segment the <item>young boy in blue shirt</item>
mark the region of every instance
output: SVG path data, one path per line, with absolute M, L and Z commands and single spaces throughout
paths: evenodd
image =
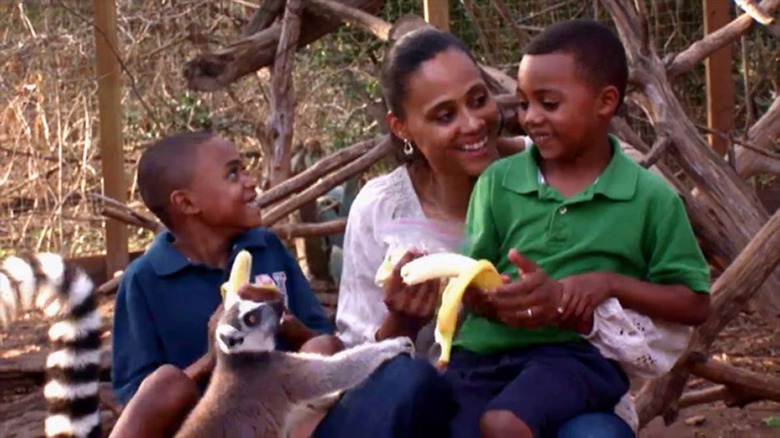
M 294 325 L 305 326 L 308 337 L 332 332 L 332 326 L 295 260 L 277 237 L 267 229 L 261 228 L 261 211 L 256 202 L 255 180 L 244 172 L 238 152 L 232 144 L 208 132 L 189 132 L 170 136 L 149 146 L 138 164 L 138 186 L 143 201 L 168 229 L 157 236 L 148 250 L 127 268 L 120 285 L 115 308 L 113 339 L 112 381 L 118 398 L 125 404 L 131 399 L 143 379 L 164 363 L 183 369 L 192 364 L 207 352 L 207 322 L 221 302 L 220 285 L 225 281 L 234 257 L 243 248 L 253 255 L 252 280 L 260 278 L 274 281 L 285 299 Z M 285 336 L 279 340 L 282 348 L 298 350 L 300 342 Z
M 526 48 L 518 70 L 519 118 L 534 143 L 527 151 L 496 162 L 481 175 L 473 190 L 466 223 L 471 240 L 467 255 L 492 261 L 499 271 L 514 278 L 502 286 L 489 291 L 469 290 L 467 302 L 472 308 L 457 337 L 447 375 L 455 388 L 458 410 L 451 426 L 455 436 L 551 436 L 569 419 L 590 412 L 610 412 L 628 388 L 628 381 L 618 364 L 605 358 L 579 334 L 590 331 L 594 309 L 608 298 L 616 298 L 622 305 L 654 318 L 685 324 L 699 324 L 707 317 L 709 306 L 709 270 L 694 237 L 681 200 L 664 181 L 623 155 L 617 141 L 608 135 L 610 120 L 624 100 L 628 71 L 624 47 L 610 30 L 594 21 L 578 20 L 554 24 L 534 38 Z
M 260 210 L 256 203 L 255 182 L 243 171 L 239 154 L 234 146 L 213 134 L 203 132 L 177 134 L 154 143 L 144 153 L 138 165 L 138 186 L 145 204 L 170 230 L 158 235 L 149 250 L 130 265 L 124 275 L 116 301 L 113 340 L 112 382 L 119 399 L 127 404 L 112 433 L 117 438 L 143 436 L 172 436 L 199 398 L 197 384 L 204 385 L 214 364 L 208 349 L 208 326 L 221 302 L 220 285 L 225 281 L 234 257 L 243 248 L 253 255 L 252 279 L 272 280 L 285 297 L 288 311 L 281 325 L 278 345 L 285 349 L 330 354 L 344 347 L 332 333 L 332 327 L 296 262 L 274 234 L 261 227 Z M 315 436 L 364 436 L 370 433 L 373 437 L 412 436 L 431 436 L 450 416 L 450 404 L 441 400 L 449 395 L 449 387 L 425 361 L 401 355 L 386 363 L 359 386 L 347 392 L 314 431 Z M 263 299 L 249 289 L 238 293 L 248 299 Z

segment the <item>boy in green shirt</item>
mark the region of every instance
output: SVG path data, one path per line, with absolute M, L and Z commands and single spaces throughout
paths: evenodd
M 481 175 L 472 194 L 466 226 L 472 242 L 466 253 L 473 258 L 491 260 L 501 272 L 512 277 L 504 286 L 488 291 L 470 290 L 467 302 L 473 310 L 461 327 L 447 374 L 454 387 L 459 410 L 451 425 L 455 436 L 525 436 L 553 434 L 567 419 L 588 412 L 610 412 L 628 388 L 628 380 L 618 364 L 605 358 L 579 334 L 590 331 L 594 308 L 612 296 L 624 306 L 657 319 L 689 324 L 703 323 L 709 311 L 709 269 L 697 244 L 681 200 L 661 178 L 644 169 L 623 154 L 616 140 L 608 135 L 610 120 L 623 101 L 628 74 L 624 47 L 610 30 L 594 21 L 578 20 L 551 25 L 528 45 L 518 70 L 518 97 L 521 103 L 520 121 L 535 143 L 528 151 L 496 162 Z

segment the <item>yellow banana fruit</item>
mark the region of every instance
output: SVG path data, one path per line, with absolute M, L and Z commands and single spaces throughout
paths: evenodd
M 437 366 L 443 369 L 449 363 L 453 339 L 456 329 L 463 296 L 469 285 L 473 285 L 482 289 L 490 289 L 501 285 L 503 280 L 493 264 L 486 260 L 478 260 L 456 253 L 434 253 L 413 260 L 401 267 L 401 275 L 404 283 L 410 285 L 417 284 L 434 279 L 450 279 L 442 294 L 442 298 L 437 317 L 434 335 L 435 341 L 441 347 L 441 351 Z M 394 265 L 390 265 L 390 274 Z
M 463 295 L 470 284 L 483 289 L 496 287 L 502 284 L 501 277 L 492 263 L 486 260 L 476 261 L 455 277 L 450 280 L 442 295 L 442 301 L 438 312 L 434 336 L 435 340 L 439 345 L 441 350 L 437 366 L 443 369 L 449 362 L 453 339 L 455 333 Z
M 400 247 L 390 251 L 388 251 L 383 261 L 379 267 L 375 275 L 375 282 L 377 286 L 382 286 L 389 280 L 393 273 L 395 266 L 406 253 L 409 249 L 405 247 Z
M 236 256 L 232 265 L 230 275 L 227 281 L 220 288 L 224 304 L 226 309 L 239 299 L 238 292 L 241 287 L 250 283 L 251 270 L 252 266 L 252 256 L 247 250 L 241 250 Z
M 405 284 L 413 285 L 425 282 L 429 280 L 455 277 L 474 266 L 478 262 L 470 257 L 455 253 L 433 253 L 413 260 L 403 266 L 400 271 L 401 276 Z

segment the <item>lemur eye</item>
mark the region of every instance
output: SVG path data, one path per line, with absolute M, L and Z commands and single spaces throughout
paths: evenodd
M 244 314 L 243 320 L 244 324 L 248 327 L 252 327 L 256 325 L 258 323 L 258 319 L 254 312 L 252 312 L 245 315 Z

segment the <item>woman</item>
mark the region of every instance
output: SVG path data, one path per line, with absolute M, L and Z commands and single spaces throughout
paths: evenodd
M 523 149 L 524 139 L 499 139 L 500 120 L 497 106 L 473 57 L 463 43 L 453 35 L 432 29 L 424 29 L 409 34 L 398 41 L 385 57 L 382 74 L 382 85 L 389 111 L 386 119 L 400 151 L 403 164 L 390 173 L 369 181 L 356 198 L 351 208 L 344 242 L 344 260 L 336 322 L 340 337 L 346 346 L 398 336 L 408 336 L 416 340 L 419 353 L 426 353 L 431 343 L 431 322 L 436 309 L 439 287 L 436 281 L 406 288 L 400 280 L 398 268 L 417 255 L 409 253 L 398 262 L 394 274 L 383 289 L 375 283 L 374 276 L 388 252 L 393 252 L 396 243 L 388 240 L 384 230 L 394 220 L 428 220 L 458 228 L 464 224 L 470 194 L 477 177 L 500 156 L 499 150 L 513 152 Z M 597 430 L 599 436 L 633 436 L 633 431 L 621 418 L 611 413 L 585 414 L 571 420 L 559 430 L 559 434 Z M 427 236 L 414 236 L 416 248 L 435 247 L 444 250 L 448 242 L 433 233 Z

